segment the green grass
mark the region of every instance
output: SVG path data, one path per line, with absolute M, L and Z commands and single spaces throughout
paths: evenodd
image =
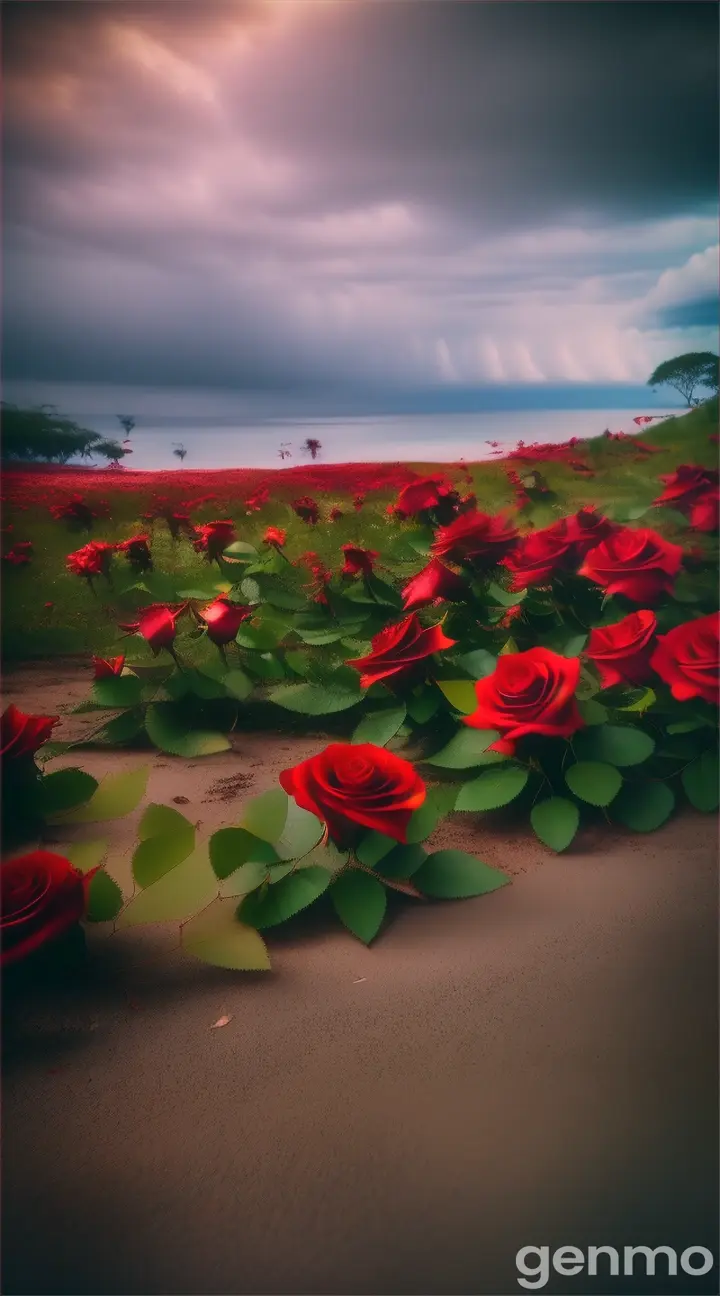
M 45 507 L 13 512 L 11 505 L 4 509 L 3 526 L 12 523 L 14 540 L 31 539 L 35 545 L 33 562 L 26 568 L 3 567 L 3 655 L 6 660 L 51 658 L 66 655 L 125 651 L 129 660 L 148 661 L 147 651 L 137 638 L 121 639 L 115 621 L 128 619 L 127 606 L 119 612 L 103 580 L 97 582 L 100 598 L 93 595 L 85 581 L 65 571 L 66 555 L 90 539 L 86 532 L 75 533 L 50 517 Z M 539 511 L 534 520 L 538 526 L 589 502 L 608 508 L 624 504 L 649 505 L 659 492 L 658 476 L 685 462 L 717 466 L 717 447 L 708 439 L 718 429 L 718 403 L 716 398 L 688 415 L 670 420 L 640 437 L 661 450 L 638 461 L 631 444 L 611 442 L 602 437 L 578 444 L 576 454 L 595 470 L 595 478 L 581 477 L 565 464 L 548 461 L 526 466 L 540 470 L 557 499 L 553 506 Z M 276 499 L 248 517 L 241 502 L 223 516 L 234 516 L 239 538 L 258 543 L 267 525 L 283 526 L 288 532 L 287 554 L 292 560 L 308 549 L 317 552 L 327 565 L 337 567 L 342 543 L 359 543 L 383 553 L 398 527 L 384 513 L 396 491 L 369 494 L 362 512 L 355 513 L 349 500 L 316 491 L 324 513 L 335 504 L 348 507 L 342 520 L 312 528 L 299 521 L 286 503 Z M 152 546 L 157 570 L 180 575 L 189 587 L 207 575 L 207 565 L 186 540 L 173 544 L 164 522 L 156 522 Z M 138 519 L 147 506 L 146 491 L 142 498 L 125 491 L 109 492 L 113 517 L 98 521 L 91 538 L 116 542 L 145 529 Z M 512 491 L 500 462 L 468 465 L 480 509 L 494 512 L 513 503 Z M 640 523 L 672 532 L 659 510 Z M 218 516 L 218 506 L 210 504 L 193 515 L 196 522 Z M 420 473 L 439 470 L 437 464 L 411 464 Z

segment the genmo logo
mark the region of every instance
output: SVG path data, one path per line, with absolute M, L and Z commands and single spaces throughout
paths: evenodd
M 620 1251 L 612 1246 L 590 1246 L 586 1252 L 574 1246 L 562 1246 L 553 1251 L 547 1246 L 526 1246 L 516 1253 L 516 1263 L 519 1285 L 528 1290 L 540 1290 L 547 1285 L 552 1271 L 563 1277 L 575 1276 L 585 1271 L 588 1276 L 606 1277 L 631 1276 L 638 1274 L 677 1276 L 679 1271 L 690 1277 L 702 1277 L 711 1271 L 715 1263 L 714 1255 L 709 1249 L 699 1246 L 691 1246 L 682 1251 L 679 1257 L 675 1249 L 669 1247 L 627 1246 L 622 1249 L 622 1268 Z

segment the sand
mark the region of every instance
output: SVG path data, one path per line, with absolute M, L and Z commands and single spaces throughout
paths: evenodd
M 526 1245 L 705 1246 L 718 1253 L 717 828 L 712 818 L 686 813 L 648 839 L 594 829 L 562 858 L 546 853 L 523 828 L 500 834 L 473 816 L 455 817 L 438 840 L 469 849 L 513 875 L 513 885 L 476 901 L 402 907 L 369 951 L 320 915 L 272 939 L 273 972 L 249 976 L 221 972 L 178 955 L 156 930 L 93 940 L 93 975 L 43 995 L 31 991 L 4 1012 L 4 1293 L 90 1294 L 196 1293 L 271 1296 L 445 1296 L 519 1292 L 514 1253 Z M 205 832 L 234 821 L 244 799 L 274 784 L 278 770 L 317 749 L 320 738 L 238 735 L 236 751 L 196 762 L 154 757 L 149 799 L 188 798 L 178 806 Z M 87 673 L 62 665 L 11 672 L 4 697 L 34 711 L 54 712 L 86 695 Z M 545 1293 L 718 1293 L 717 1271 L 703 1278 L 549 1277 Z M 148 753 L 83 752 L 61 759 L 99 773 L 148 761 Z M 129 850 L 137 814 L 111 828 L 117 851 Z

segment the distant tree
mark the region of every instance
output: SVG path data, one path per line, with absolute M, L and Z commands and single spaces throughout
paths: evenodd
M 126 452 L 120 444 L 82 427 L 55 412 L 53 407 L 24 410 L 14 405 L 3 403 L 0 410 L 0 424 L 2 456 L 5 460 L 43 461 L 64 464 L 75 456 L 86 459 L 96 455 L 112 460 L 122 458 Z
M 316 438 L 307 438 L 301 449 L 306 453 L 310 454 L 311 458 L 315 460 L 319 452 L 322 448 L 321 442 Z
M 661 385 L 669 385 L 681 394 L 689 406 L 701 402 L 694 399 L 694 394 L 697 389 L 704 388 L 717 392 L 718 384 L 719 356 L 709 352 L 688 353 L 667 361 L 658 366 L 648 380 L 648 385 L 654 388 Z
M 187 454 L 187 450 L 182 443 L 173 443 L 174 447 L 173 451 L 173 455 L 178 458 L 179 458 L 182 463 Z
M 118 415 L 117 417 L 126 434 L 128 438 L 136 425 L 135 417 L 123 415 Z
M 291 457 L 291 452 L 289 448 L 290 443 L 281 443 L 280 449 L 278 451 L 279 456 L 283 461 L 287 458 Z

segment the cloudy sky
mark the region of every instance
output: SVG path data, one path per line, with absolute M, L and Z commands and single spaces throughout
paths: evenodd
M 484 387 L 643 384 L 657 363 L 682 351 L 717 348 L 718 242 L 718 10 L 713 0 L 570 0 L 481 3 L 464 0 L 159 0 L 154 3 L 14 0 L 4 5 L 4 372 L 7 395 L 45 393 L 63 384 L 249 391 L 281 396 L 360 392 L 381 403 L 383 393 L 449 393 Z

